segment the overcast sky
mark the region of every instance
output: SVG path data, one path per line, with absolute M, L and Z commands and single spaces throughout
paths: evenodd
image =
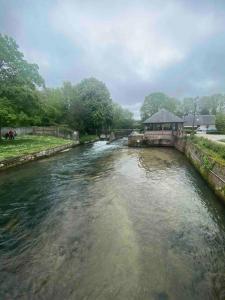
M 100 80 L 105 82 L 111 93 L 113 99 L 134 112 L 137 118 L 140 106 L 147 94 L 160 91 L 179 98 L 183 97 L 225 92 L 225 1 L 201 0 L 172 1 L 168 0 L 79 0 L 0 0 L 0 32 L 14 37 L 25 55 L 26 59 L 39 65 L 41 74 L 45 79 L 47 86 L 55 87 L 60 85 L 67 80 L 77 84 L 81 79 L 93 76 Z

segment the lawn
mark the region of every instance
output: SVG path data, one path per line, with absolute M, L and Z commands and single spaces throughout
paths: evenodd
M 29 135 L 31 136 L 26 136 L 18 137 L 14 140 L 11 141 L 3 139 L 0 142 L 0 161 L 6 159 L 12 158 L 25 155 L 56 147 L 57 146 L 65 145 L 71 143 L 71 141 L 56 137 L 48 136 L 35 136 Z

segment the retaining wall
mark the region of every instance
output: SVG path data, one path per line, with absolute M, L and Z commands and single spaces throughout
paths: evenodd
M 64 150 L 77 146 L 80 143 L 78 142 L 72 142 L 65 145 L 63 145 L 52 148 L 34 153 L 14 158 L 8 159 L 1 161 L 0 162 L 0 171 L 3 170 L 19 165 L 32 161 L 47 157 L 51 156 Z
M 212 188 L 219 197 L 225 201 L 225 165 L 216 161 L 210 157 L 201 149 L 197 146 L 190 142 L 187 142 L 186 145 L 185 149 L 185 153 L 188 158 L 199 172 Z

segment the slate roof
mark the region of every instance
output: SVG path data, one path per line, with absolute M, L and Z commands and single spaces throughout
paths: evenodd
M 142 123 L 146 124 L 161 123 L 182 123 L 184 122 L 183 119 L 180 118 L 165 109 L 161 109 L 156 113 L 154 114 L 149 118 Z
M 215 125 L 215 115 L 196 115 L 195 119 L 195 123 L 194 126 L 209 125 Z M 188 127 L 192 126 L 193 122 L 193 117 L 195 117 L 191 114 L 190 114 L 183 117 L 184 125 L 184 126 L 188 126 Z

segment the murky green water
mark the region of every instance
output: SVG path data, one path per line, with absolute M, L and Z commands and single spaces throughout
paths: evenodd
M 173 149 L 165 148 L 129 149 L 119 143 L 108 146 L 103 141 L 93 145 L 77 148 L 49 159 L 38 161 L 0 175 L 0 299 L 68 299 L 83 300 L 138 299 L 145 300 L 225 299 L 225 209 L 188 162 L 183 155 Z

